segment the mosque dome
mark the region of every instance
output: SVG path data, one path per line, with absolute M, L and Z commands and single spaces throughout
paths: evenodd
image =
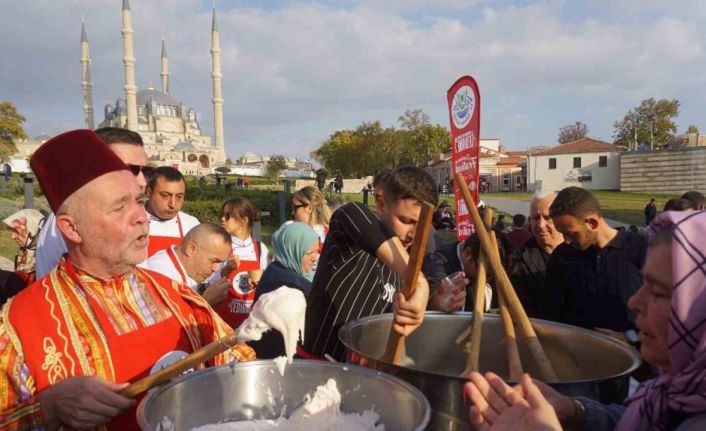
M 177 106 L 181 104 L 170 95 L 159 90 L 150 88 L 145 90 L 139 90 L 136 95 L 137 99 L 137 105 L 143 105 L 148 104 L 154 102 L 160 105 Z
M 257 155 L 251 152 L 245 152 L 242 157 L 246 159 L 253 159 L 258 157 Z
M 185 141 L 181 141 L 174 146 L 173 150 L 176 151 L 195 151 L 196 149 L 192 143 L 190 142 Z

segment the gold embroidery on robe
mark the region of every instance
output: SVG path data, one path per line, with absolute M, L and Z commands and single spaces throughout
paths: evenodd
M 43 349 L 45 356 L 41 369 L 47 372 L 48 380 L 51 386 L 67 377 L 66 368 L 60 358 L 64 355 L 60 352 L 57 352 L 55 342 L 49 337 L 45 337 L 43 341 Z

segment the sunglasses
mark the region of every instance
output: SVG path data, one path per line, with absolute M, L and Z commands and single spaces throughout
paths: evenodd
M 300 208 L 307 207 L 310 205 L 308 204 L 299 204 L 297 205 L 293 205 L 293 210 L 295 211 L 299 209 Z
M 142 172 L 144 176 L 147 176 L 155 169 L 149 166 L 143 166 L 131 164 L 127 164 L 127 165 L 134 176 L 137 176 Z

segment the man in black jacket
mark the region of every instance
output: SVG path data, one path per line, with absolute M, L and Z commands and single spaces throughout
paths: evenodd
M 630 232 L 617 230 L 609 226 L 603 218 L 597 199 L 586 190 L 576 187 L 569 187 L 559 193 L 549 209 L 556 228 L 563 234 L 566 242 L 555 249 L 547 266 L 547 290 L 543 311 L 549 319 L 587 328 L 605 328 L 615 331 L 625 331 L 634 328 L 634 317 L 627 306 L 628 299 L 637 291 L 642 283 L 641 269 L 645 259 L 647 244 L 646 238 Z
M 511 255 L 508 272 L 514 287 L 529 317 L 543 317 L 540 306 L 547 292 L 546 279 L 546 272 L 547 264 L 554 249 L 565 241 L 563 236 L 555 227 L 549 212 L 550 207 L 556 197 L 555 192 L 543 193 L 539 192 L 534 195 L 530 205 L 530 226 L 532 237 Z

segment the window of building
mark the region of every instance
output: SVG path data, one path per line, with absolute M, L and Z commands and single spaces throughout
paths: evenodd
M 599 167 L 607 167 L 607 156 L 599 156 Z
M 510 182 L 510 174 L 503 174 L 503 187 L 505 188 L 509 188 Z
M 556 158 L 549 158 L 549 169 L 556 169 Z
M 515 184 L 516 188 L 519 188 L 521 185 L 521 177 L 520 175 L 516 175 L 515 178 Z
M 580 168 L 581 166 L 581 157 L 574 157 L 573 160 L 573 167 L 576 168 Z

